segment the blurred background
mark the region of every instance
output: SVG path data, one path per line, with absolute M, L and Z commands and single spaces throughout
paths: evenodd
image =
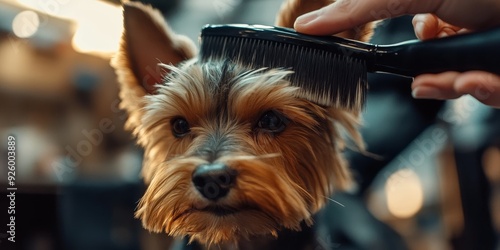
M 118 91 L 114 71 L 109 65 L 110 58 L 117 49 L 122 27 L 120 1 L 75 0 L 0 0 L 0 154 L 7 159 L 7 136 L 14 135 L 17 141 L 16 204 L 16 244 L 7 242 L 6 226 L 0 228 L 0 249 L 44 250 L 77 249 L 168 249 L 171 240 L 163 234 L 147 233 L 132 215 L 144 189 L 139 175 L 143 153 L 135 145 L 129 133 L 122 129 L 126 116 L 118 107 Z M 370 91 L 363 116 L 365 125 L 362 132 L 374 157 L 346 152 L 360 187 L 351 194 L 337 194 L 334 198 L 345 206 L 335 206 L 329 241 L 334 249 L 500 249 L 500 111 L 491 109 L 468 97 L 446 102 L 411 99 L 409 79 L 385 75 L 369 75 Z M 206 23 L 252 23 L 272 25 L 281 0 L 151 0 L 146 2 L 160 9 L 173 29 L 197 41 L 200 28 Z M 414 38 L 409 16 L 380 23 L 373 39 L 374 43 L 389 44 Z M 7 161 L 0 160 L 0 225 L 8 224 Z

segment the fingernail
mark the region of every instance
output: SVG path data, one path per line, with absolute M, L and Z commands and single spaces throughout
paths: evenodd
M 295 25 L 299 25 L 303 26 L 308 24 L 312 21 L 316 19 L 319 15 L 320 11 L 318 10 L 316 10 L 300 16 L 296 19 L 295 24 Z
M 437 38 L 443 38 L 449 36 L 445 31 L 441 31 L 443 32 L 438 33 Z
M 425 86 L 421 86 L 413 89 L 412 94 L 413 97 L 417 99 L 428 99 L 426 98 L 435 99 L 440 99 L 442 96 L 442 94 L 440 90 L 436 88 L 432 87 Z
M 425 26 L 424 22 L 418 21 L 415 23 L 414 30 L 417 35 L 417 36 L 421 37 L 423 35 L 424 31 L 424 26 Z

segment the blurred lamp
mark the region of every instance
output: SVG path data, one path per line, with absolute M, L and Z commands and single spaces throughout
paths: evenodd
M 412 169 L 400 169 L 392 174 L 387 180 L 385 187 L 385 191 L 387 199 L 387 206 L 390 213 L 394 216 L 400 218 L 409 218 L 415 215 L 422 207 L 424 199 L 423 190 L 419 177 Z
M 120 40 L 122 31 L 122 7 L 107 2 L 94 0 L 64 0 L 50 1 L 28 0 L 16 0 L 21 4 L 27 7 L 35 10 L 47 15 L 69 20 L 76 24 L 76 30 L 72 40 L 72 46 L 76 51 L 84 53 L 92 53 L 110 55 L 118 50 Z M 32 20 L 26 17 L 20 21 L 22 25 L 26 26 L 26 22 L 22 20 L 27 19 Z M 50 25 L 50 19 L 42 24 L 44 25 Z M 22 29 L 30 30 L 26 28 L 21 26 Z
M 40 24 L 40 20 L 38 16 L 35 12 L 27 10 L 28 11 L 23 11 L 16 15 L 12 23 L 12 28 L 13 32 L 17 37 L 22 38 L 28 38 L 32 36 L 36 33 L 38 29 Z

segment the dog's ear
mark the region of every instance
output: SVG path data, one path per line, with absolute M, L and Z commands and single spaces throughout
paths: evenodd
M 159 63 L 175 65 L 196 55 L 196 48 L 193 42 L 186 37 L 173 33 L 166 23 L 160 12 L 150 7 L 137 2 L 128 2 L 123 5 L 124 29 L 119 51 L 113 59 L 112 64 L 116 71 L 120 85 L 120 97 L 122 101 L 120 107 L 126 109 L 129 115 L 126 127 L 130 129 L 136 128 L 140 119 L 140 114 L 143 104 L 142 97 L 149 93 L 154 93 L 155 89 L 155 84 L 161 83 L 162 79 L 167 72 L 165 68 L 159 66 Z
M 297 18 L 303 14 L 316 10 L 335 2 L 334 0 L 286 0 L 282 5 L 278 13 L 276 18 L 275 25 L 278 26 L 292 28 L 294 23 Z M 350 30 L 345 31 L 334 35 L 336 36 L 366 42 L 371 38 L 376 22 L 372 22 L 367 24 L 358 26 Z

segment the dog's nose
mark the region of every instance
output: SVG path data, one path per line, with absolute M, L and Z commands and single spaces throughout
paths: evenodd
M 210 200 L 214 201 L 225 196 L 229 191 L 235 182 L 236 178 L 236 171 L 223 164 L 217 163 L 212 164 L 207 164 L 198 166 L 195 170 L 192 175 L 192 181 L 198 191 L 206 198 Z

